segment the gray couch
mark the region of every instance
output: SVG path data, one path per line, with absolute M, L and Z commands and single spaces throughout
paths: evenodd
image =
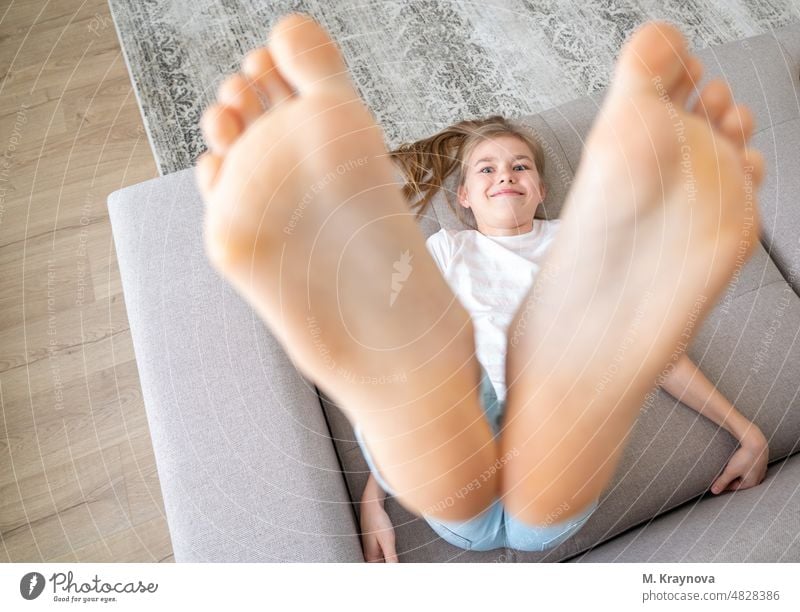
M 109 208 L 137 361 L 176 561 L 362 561 L 356 505 L 368 474 L 350 426 L 339 410 L 298 372 L 257 316 L 207 264 L 201 241 L 203 207 L 190 169 L 118 191 L 109 197 Z M 738 274 L 690 346 L 688 354 L 745 416 L 757 423 L 770 441 L 770 466 L 765 482 L 748 490 L 714 496 L 707 491 L 738 443 L 725 431 L 655 388 L 641 411 L 612 484 L 602 496 L 599 509 L 578 535 L 544 554 L 511 551 L 467 552 L 442 542 L 427 525 L 390 499 L 386 503 L 396 529 L 401 561 L 567 561 L 675 562 L 800 561 L 800 384 L 800 176 L 797 153 L 800 142 L 800 26 L 793 25 L 775 32 L 699 52 L 709 76 L 727 77 L 738 99 L 753 108 L 757 122 L 755 142 L 765 155 L 769 170 L 761 196 L 763 244 Z M 549 192 L 544 215 L 557 218 L 601 93 L 524 119 L 546 147 Z M 427 236 L 443 227 L 461 227 L 441 198 L 419 226 Z

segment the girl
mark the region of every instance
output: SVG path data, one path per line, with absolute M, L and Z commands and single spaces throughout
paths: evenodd
M 474 322 L 476 353 L 483 370 L 481 393 L 485 414 L 496 436 L 499 432 L 506 393 L 505 361 L 508 336 L 515 342 L 514 331 L 508 327 L 539 272 L 560 224 L 559 220 L 542 220 L 533 218 L 547 191 L 543 178 L 545 158 L 541 145 L 522 127 L 497 115 L 483 120 L 462 121 L 426 139 L 399 147 L 390 154 L 405 175 L 404 195 L 419 217 L 453 172 L 457 172 L 456 206 L 444 191 L 449 206 L 469 229 L 461 231 L 442 229 L 428 238 L 426 245 L 442 274 Z M 768 442 L 759 428 L 738 412 L 684 354 L 661 378 L 660 385 L 669 394 L 728 430 L 741 444 L 711 488 L 713 493 L 750 488 L 765 478 L 768 459 Z M 587 511 L 564 522 L 553 516 L 550 524 L 534 528 L 510 519 L 498 501 L 480 516 L 465 522 L 447 523 L 424 517 L 434 530 L 445 540 L 464 549 L 487 550 L 504 546 L 525 550 L 545 550 L 556 546 L 578 532 L 596 508 L 596 501 Z M 356 427 L 356 434 L 371 471 L 361 502 L 362 540 L 366 561 L 397 561 L 393 527 L 383 505 L 388 489 Z

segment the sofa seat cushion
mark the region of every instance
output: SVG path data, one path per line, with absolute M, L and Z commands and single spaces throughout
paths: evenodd
M 764 481 L 757 487 L 718 495 L 708 494 L 685 504 L 613 539 L 572 558 L 568 562 L 677 563 L 694 563 L 717 562 L 722 563 L 797 562 L 800 558 L 800 455 L 796 454 L 771 466 Z
M 190 169 L 114 192 L 108 203 L 141 385 L 176 562 L 332 561 L 361 560 L 361 551 L 350 501 L 314 386 L 303 379 L 273 336 L 249 306 L 209 265 L 203 246 L 202 233 L 204 205 L 196 189 L 194 171 Z

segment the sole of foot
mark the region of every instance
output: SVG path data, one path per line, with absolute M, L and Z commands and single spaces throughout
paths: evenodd
M 590 134 L 564 210 L 559 234 L 531 293 L 510 329 L 520 328 L 525 316 L 524 334 L 518 334 L 507 361 L 508 388 L 507 432 L 502 448 L 522 451 L 504 475 L 509 505 L 521 517 L 540 521 L 561 504 L 568 492 L 583 491 L 571 504 L 576 513 L 598 497 L 613 474 L 624 439 L 657 375 L 683 350 L 742 262 L 749 258 L 758 243 L 759 221 L 755 194 L 764 174 L 762 155 L 747 146 L 754 124 L 749 110 L 734 104 L 729 87 L 717 80 L 706 85 L 692 106 L 688 103 L 702 72 L 700 62 L 689 53 L 681 33 L 666 23 L 649 23 L 636 32 L 620 55 L 611 85 Z
M 456 491 L 494 461 L 493 439 L 478 402 L 478 368 L 471 320 L 442 277 L 426 248 L 424 237 L 403 197 L 379 127 L 357 94 L 340 51 L 322 27 L 304 15 L 288 15 L 274 25 L 267 45 L 246 55 L 240 73 L 228 77 L 219 88 L 218 101 L 205 111 L 200 124 L 210 149 L 197 163 L 197 180 L 207 207 L 204 230 L 206 249 L 212 265 L 257 311 L 298 369 L 327 393 L 372 443 L 375 459 L 387 478 L 414 511 L 438 502 L 442 491 Z M 491 486 L 458 509 L 444 509 L 441 518 L 471 516 L 490 503 Z M 444 476 L 430 473 L 434 464 Z

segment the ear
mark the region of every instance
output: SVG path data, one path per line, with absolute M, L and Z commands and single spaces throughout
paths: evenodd
M 546 198 L 547 194 L 547 187 L 544 181 L 540 178 L 539 182 L 540 184 L 539 191 L 542 199 L 542 203 Z
M 459 204 L 463 207 L 468 209 L 471 208 L 467 199 L 467 193 L 465 185 L 460 185 L 457 189 L 457 197 Z

